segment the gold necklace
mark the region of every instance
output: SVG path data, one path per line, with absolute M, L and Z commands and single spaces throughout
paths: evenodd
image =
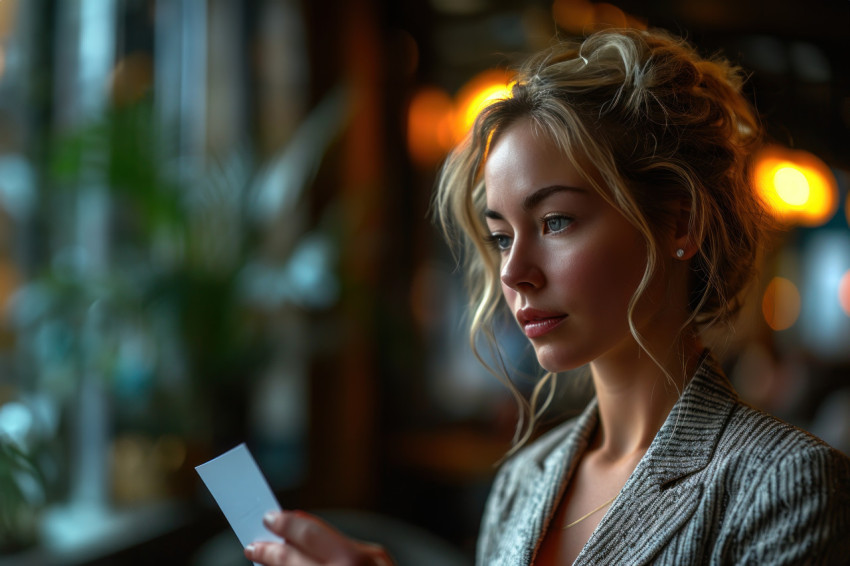
M 588 517 L 601 510 L 612 503 L 613 503 L 617 496 L 615 496 L 598 507 L 592 510 L 578 519 L 568 524 L 563 527 L 564 530 L 568 529 L 574 526 L 588 518 Z

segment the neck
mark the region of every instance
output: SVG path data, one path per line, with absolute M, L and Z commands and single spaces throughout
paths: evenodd
M 657 358 L 657 363 L 635 344 L 635 350 L 629 355 L 614 359 L 595 360 L 591 366 L 597 396 L 600 419 L 600 426 L 596 444 L 600 455 L 612 460 L 617 460 L 643 454 L 657 434 L 696 368 L 703 347 L 696 336 L 689 335 L 678 342 L 676 346 Z

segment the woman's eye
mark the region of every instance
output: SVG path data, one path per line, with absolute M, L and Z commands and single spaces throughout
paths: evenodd
M 511 244 L 511 237 L 501 234 L 490 234 L 489 241 L 494 248 L 500 251 L 503 251 L 509 249 Z
M 554 216 L 544 219 L 544 225 L 547 232 L 552 233 L 556 233 L 561 231 L 565 229 L 569 226 L 572 221 L 570 218 L 563 216 Z

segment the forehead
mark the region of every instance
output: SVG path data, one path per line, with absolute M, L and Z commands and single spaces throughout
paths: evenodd
M 531 121 L 526 119 L 510 125 L 493 143 L 484 167 L 484 179 L 488 208 L 511 196 L 520 196 L 544 187 L 559 185 L 587 189 L 593 187 L 567 156 L 550 137 L 534 126 Z

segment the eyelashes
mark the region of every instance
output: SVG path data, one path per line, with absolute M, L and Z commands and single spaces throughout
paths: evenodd
M 550 215 L 541 219 L 541 222 L 548 233 L 558 233 L 564 231 L 572 224 L 573 220 L 571 217 L 564 215 L 556 214 L 558 215 Z
M 501 234 L 491 234 L 485 237 L 485 241 L 486 245 L 496 251 L 500 252 L 508 250 L 510 246 L 511 237 Z
M 542 234 L 558 234 L 568 229 L 574 222 L 574 218 L 561 214 L 552 214 L 539 219 Z M 513 238 L 505 234 L 497 233 L 492 233 L 485 237 L 485 244 L 489 247 L 499 252 L 507 251 L 510 248 Z

